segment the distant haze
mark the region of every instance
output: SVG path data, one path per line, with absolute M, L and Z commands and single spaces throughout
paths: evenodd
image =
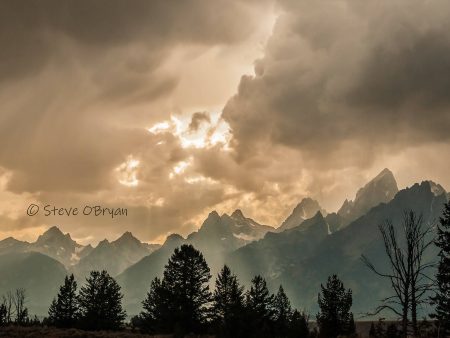
M 34 242 L 40 234 L 55 224 L 80 244 L 96 243 L 105 238 L 112 241 L 128 230 L 145 242 L 163 242 L 169 233 L 188 234 L 197 229 L 212 210 L 231 214 L 236 208 L 259 223 L 278 227 L 304 198 L 313 198 L 328 212 L 337 212 L 345 200 L 355 200 L 355 191 L 387 167 L 394 173 L 399 189 L 430 178 L 450 190 L 450 34 L 450 2 L 442 0 L 430 2 L 415 0 L 364 2 L 353 0 L 317 2 L 292 0 L 234 1 L 198 1 L 168 2 L 163 0 L 57 1 L 22 2 L 7 0 L 0 2 L 0 240 L 9 236 Z M 29 216 L 25 213 L 30 203 L 68 208 L 90 205 L 128 209 L 127 217 Z

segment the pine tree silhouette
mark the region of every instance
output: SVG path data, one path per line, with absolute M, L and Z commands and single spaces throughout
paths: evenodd
M 308 324 L 308 317 L 304 314 L 300 313 L 298 310 L 294 310 L 292 314 L 291 319 L 289 324 L 289 328 L 287 336 L 289 338 L 307 338 L 310 336 Z
M 7 309 L 6 305 L 2 303 L 1 305 L 0 303 L 0 326 L 2 326 L 6 324 L 7 322 Z
M 69 275 L 71 276 L 66 276 L 63 284 L 60 288 L 56 299 L 54 299 L 51 305 L 48 313 L 49 315 L 48 319 L 51 324 L 60 327 L 64 327 L 66 328 L 73 327 L 76 325 L 79 315 L 79 310 L 78 301 L 76 293 L 77 289 L 77 284 L 74 278 L 73 274 Z
M 274 316 L 275 331 L 278 337 L 286 337 L 288 333 L 289 329 L 290 322 L 292 314 L 292 308 L 289 300 L 287 296 L 284 291 L 283 287 L 280 285 L 277 293 L 274 298 L 273 304 Z
M 353 315 L 350 311 L 352 304 L 352 292 L 350 289 L 346 290 L 343 285 L 336 275 L 333 275 L 328 278 L 326 286 L 321 285 L 321 295 L 319 292 L 318 300 L 320 311 L 317 315 L 317 320 L 320 331 L 319 337 L 334 338 L 340 335 L 352 334 L 355 330 Z
M 170 323 L 174 332 L 178 335 L 182 335 L 188 333 L 200 333 L 204 331 L 208 315 L 208 310 L 207 306 L 211 300 L 211 293 L 209 289 L 210 270 L 202 254 L 191 245 L 183 245 L 179 248 L 176 248 L 168 263 L 165 267 L 162 283 L 162 287 L 167 297 L 168 311 L 170 315 Z
M 274 296 L 270 294 L 265 281 L 259 274 L 252 279 L 251 289 L 246 293 L 246 305 L 249 323 L 248 327 L 252 337 L 268 337 L 272 335 L 272 322 L 274 313 L 273 306 Z
M 155 278 L 151 283 L 150 289 L 143 303 L 143 310 L 140 315 L 139 318 L 140 327 L 146 331 L 154 333 L 171 333 L 172 326 L 171 319 L 172 314 L 170 311 L 168 291 L 163 285 L 159 278 Z
M 116 330 L 122 328 L 126 313 L 122 308 L 121 301 L 123 297 L 120 291 L 120 287 L 117 283 L 104 269 L 102 272 L 96 271 L 92 271 L 86 280 L 86 284 L 80 289 L 79 302 L 81 313 L 80 321 L 83 328 L 93 330 Z
M 441 336 L 445 336 L 450 335 L 450 201 L 444 205 L 443 215 L 440 219 L 440 223 L 438 226 L 438 234 L 435 243 L 439 249 L 439 259 L 438 270 L 436 275 L 437 287 L 437 291 L 435 295 L 432 299 L 433 303 L 436 304 L 435 313 L 431 316 L 438 321 L 438 327 Z
M 244 336 L 243 321 L 242 317 L 244 313 L 244 302 L 243 287 L 239 285 L 236 275 L 232 274 L 231 270 L 225 265 L 219 273 L 215 285 L 215 289 L 213 295 L 213 299 L 212 316 L 215 329 L 220 337 L 226 337 L 235 338 Z

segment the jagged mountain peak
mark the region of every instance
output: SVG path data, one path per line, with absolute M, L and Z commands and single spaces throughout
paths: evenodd
M 385 193 L 386 197 L 390 197 L 391 200 L 398 191 L 398 188 L 396 180 L 393 174 L 389 169 L 385 168 L 376 176 L 371 180 L 363 187 L 359 189 L 356 195 L 355 199 L 355 203 L 360 199 L 366 197 L 363 195 L 367 195 L 380 192 L 376 190 L 380 190 Z
M 184 241 L 184 238 L 180 235 L 175 233 L 168 235 L 164 243 L 164 245 L 171 243 Z
M 324 217 L 321 211 L 317 211 L 315 215 L 302 222 L 301 224 L 296 227 L 289 229 L 289 231 L 294 231 L 297 229 L 304 229 L 308 228 L 312 226 L 322 226 L 327 228 L 327 233 L 328 231 L 328 226 Z
M 52 226 L 39 236 L 45 237 L 52 236 L 64 236 L 64 233 L 60 230 L 58 226 Z
M 423 181 L 429 184 L 431 192 L 436 196 L 439 196 L 446 193 L 445 189 L 439 184 L 436 183 L 430 180 L 426 181 Z
M 64 234 L 57 226 L 52 226 L 39 236 L 34 245 L 39 246 L 48 244 L 50 242 L 58 242 L 62 245 L 66 245 L 75 246 L 80 246 L 79 244 L 74 241 L 71 237 L 69 233 Z
M 211 211 L 208 215 L 208 218 L 220 218 L 220 216 L 216 210 Z
M 0 240 L 1 243 L 12 243 L 23 242 L 21 241 L 16 239 L 16 238 L 10 236 L 6 238 L 5 238 L 2 240 Z
M 315 215 L 312 218 L 312 219 L 317 221 L 318 220 L 324 220 L 324 216 L 323 214 L 320 210 L 318 211 L 317 211 Z
M 106 238 L 104 239 L 98 243 L 97 248 L 104 246 L 108 246 L 110 243 Z
M 221 217 L 216 210 L 214 210 L 209 213 L 202 226 L 206 224 L 211 224 L 216 223 L 220 221 Z
M 409 187 L 400 191 L 399 194 L 405 195 L 408 192 L 413 193 L 417 195 L 424 193 L 430 193 L 434 195 L 436 198 L 444 194 L 446 198 L 446 191 L 441 185 L 434 182 L 430 180 L 425 180 L 427 181 L 423 181 L 420 183 L 416 183 Z
M 136 242 L 141 243 L 131 232 L 127 231 L 114 241 L 112 243 L 118 244 L 130 242 Z
M 241 209 L 236 209 L 231 215 L 231 217 L 235 219 L 246 220 L 246 218 L 243 213 Z
M 320 212 L 322 216 L 327 212 L 321 208 L 320 204 L 315 200 L 309 197 L 305 197 L 295 207 L 292 212 L 280 226 L 277 230 L 279 232 L 295 227 L 299 225 L 304 221 L 313 217 L 319 212 Z
M 13 237 L 8 237 L 0 241 L 0 250 L 6 250 L 13 249 L 13 250 L 16 248 L 20 250 L 23 247 L 29 246 L 31 244 L 30 243 L 23 241 L 18 240 Z
M 320 211 L 322 215 L 326 213 L 324 209 L 322 209 L 318 201 L 313 199 L 309 197 L 304 197 L 298 205 L 294 208 L 294 212 L 297 212 L 301 214 L 304 219 L 306 219 L 310 218 L 314 216 Z
M 221 217 L 218 213 L 217 211 L 213 210 L 208 215 L 206 219 L 205 219 L 200 227 L 199 231 L 204 231 L 207 229 L 215 227 L 219 224 L 220 224 L 221 220 L 224 216 Z
M 244 225 L 253 227 L 254 226 L 259 226 L 260 224 L 252 219 L 245 216 L 241 210 L 242 209 L 236 209 L 229 217 L 239 226 L 240 226 Z
M 388 176 L 394 178 L 395 180 L 393 173 L 390 169 L 386 168 L 385 168 L 372 180 L 378 180 Z
M 397 183 L 393 174 L 389 169 L 385 168 L 377 175 L 360 189 L 357 192 L 354 200 L 345 200 L 342 206 L 337 213 L 337 214 L 345 219 L 345 223 L 347 224 L 361 216 L 380 203 L 386 203 L 392 200 L 399 190 L 398 189 Z

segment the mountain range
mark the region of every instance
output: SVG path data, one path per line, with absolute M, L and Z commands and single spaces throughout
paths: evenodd
M 33 243 L 25 242 L 10 238 L 0 241 L 0 294 L 17 287 L 26 287 L 30 298 L 29 307 L 33 313 L 43 314 L 67 272 L 73 272 L 81 282 L 92 269 L 106 269 L 117 279 L 123 290 L 125 307 L 130 315 L 138 313 L 151 281 L 155 276 L 161 276 L 166 263 L 175 248 L 187 242 L 202 251 L 214 276 L 225 263 L 236 273 L 243 284 L 248 285 L 252 277 L 257 274 L 262 275 L 274 291 L 281 283 L 295 306 L 312 313 L 316 312 L 317 293 L 321 285 L 330 274 L 337 273 L 347 286 L 353 289 L 355 313 L 367 312 L 374 308 L 379 300 L 389 292 L 389 285 L 371 273 L 360 260 L 361 254 L 368 256 L 380 267 L 387 266 L 384 257 L 384 249 L 377 225 L 389 218 L 398 226 L 404 211 L 410 209 L 422 214 L 426 222 L 433 223 L 438 219 L 449 196 L 441 186 L 430 181 L 425 181 L 399 191 L 393 173 L 386 168 L 358 191 L 353 201 L 346 200 L 338 212 L 328 213 L 312 198 L 303 198 L 290 214 L 277 228 L 261 224 L 245 216 L 239 208 L 230 214 L 219 214 L 213 210 L 198 229 L 185 238 L 177 234 L 171 234 L 161 246 L 142 243 L 128 231 L 115 241 L 102 241 L 95 247 L 81 245 L 55 227 L 50 228 Z

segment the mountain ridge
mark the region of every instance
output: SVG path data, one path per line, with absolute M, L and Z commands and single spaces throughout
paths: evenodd
M 319 210 L 311 217 L 283 231 L 259 223 L 248 217 L 239 209 L 221 215 L 216 211 L 211 211 L 198 229 L 185 238 L 178 234 L 168 235 L 163 245 L 155 247 L 149 252 L 147 243 L 142 243 L 128 230 L 111 242 L 107 240 L 100 241 L 96 247 L 80 245 L 57 227 L 51 227 L 37 239 L 39 249 L 50 243 L 63 243 L 69 247 L 76 247 L 75 252 L 80 258 L 77 264 L 70 265 L 68 270 L 61 268 L 59 261 L 39 252 L 27 251 L 33 244 L 8 237 L 0 242 L 0 257 L 10 254 L 18 263 L 13 271 L 26 271 L 29 261 L 21 258 L 30 255 L 43 264 L 53 277 L 69 272 L 74 272 L 80 280 L 92 269 L 106 269 L 116 278 L 124 293 L 124 305 L 131 315 L 139 312 L 141 303 L 153 278 L 161 275 L 165 265 L 175 248 L 183 244 L 192 244 L 202 252 L 214 276 L 226 262 L 246 286 L 255 274 L 261 274 L 273 290 L 281 283 L 292 296 L 293 305 L 315 312 L 317 290 L 329 274 L 338 273 L 346 284 L 354 290 L 355 310 L 368 311 L 367 304 L 374 304 L 390 288 L 372 275 L 360 261 L 361 253 L 373 258 L 377 264 L 383 264 L 383 249 L 377 226 L 386 219 L 391 219 L 395 224 L 399 224 L 404 210 L 411 209 L 423 214 L 425 221 L 430 222 L 439 218 L 444 202 L 448 200 L 449 195 L 442 186 L 432 181 L 423 181 L 400 190 L 390 199 L 394 189 L 385 194 L 386 181 L 392 189 L 391 172 L 383 171 L 358 191 L 356 201 L 362 198 L 370 203 L 353 203 L 369 209 L 351 222 L 337 213 L 324 214 Z M 33 284 L 29 292 L 35 292 L 41 286 Z M 379 202 L 380 192 L 384 193 L 385 202 Z M 376 195 L 373 199 L 364 197 L 372 193 Z M 369 296 L 363 297 L 369 289 L 373 291 Z M 46 250 L 53 254 L 59 250 Z M 8 278 L 13 278 L 8 270 Z M 84 256 L 83 250 L 89 251 Z

